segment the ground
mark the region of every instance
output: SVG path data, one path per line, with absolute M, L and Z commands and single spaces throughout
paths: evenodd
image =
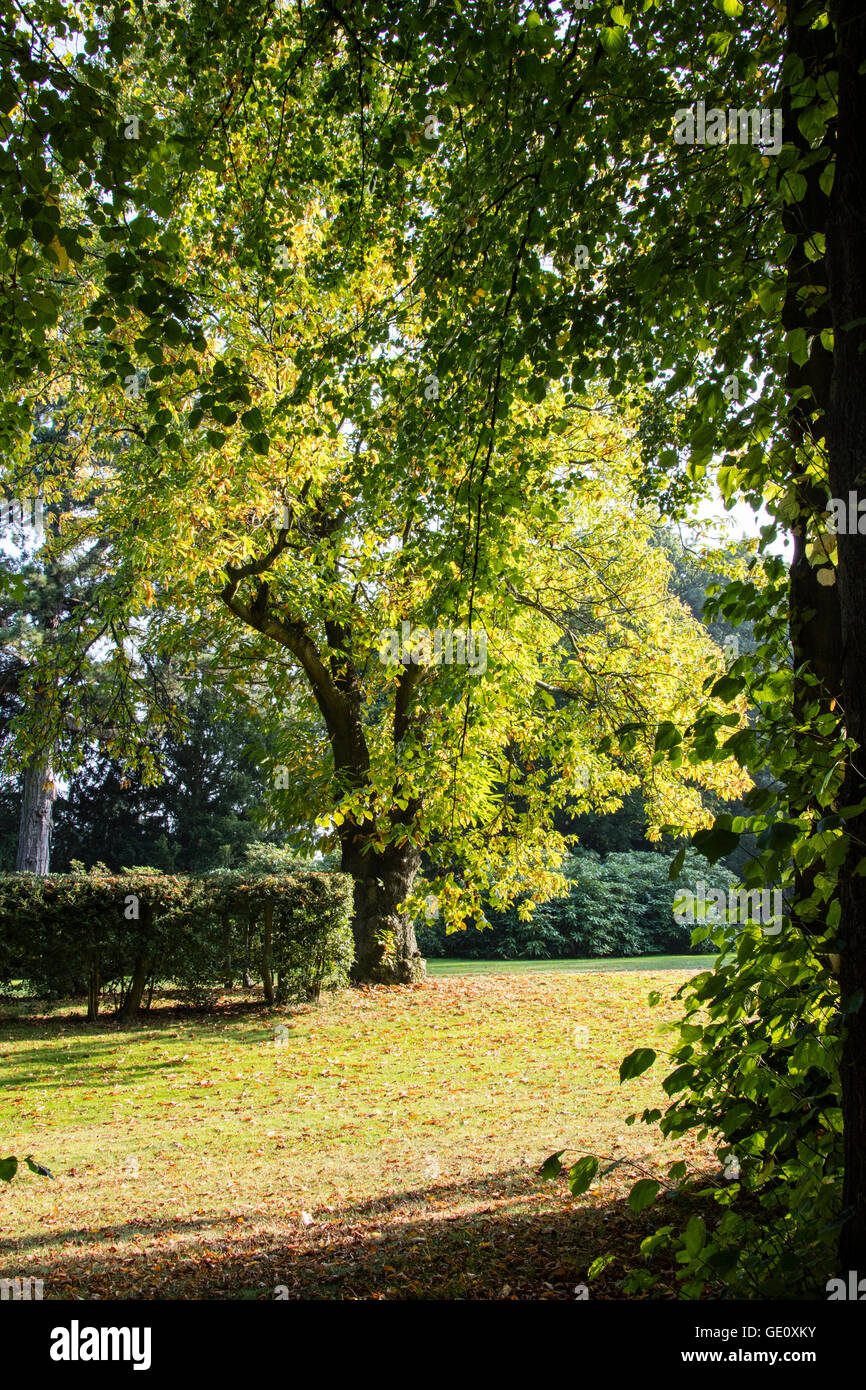
M 39 1014 L 7 1000 L 0 1030 L 6 1062 L 2 1153 L 31 1154 L 56 1174 L 54 1182 L 22 1169 L 11 1184 L 1 1184 L 2 1276 L 41 1276 L 47 1298 L 572 1299 L 597 1255 L 616 1255 L 591 1288 L 591 1297 L 620 1298 L 623 1275 L 642 1262 L 636 1247 L 673 1203 L 633 1216 L 624 1198 L 639 1175 L 661 1176 L 680 1157 L 698 1174 L 718 1176 L 710 1144 L 664 1142 L 656 1129 L 624 1123 L 629 1112 L 664 1103 L 662 1064 L 621 1087 L 619 1060 L 637 1045 L 666 1046 L 659 1026 L 679 1013 L 672 997 L 687 971 L 552 971 L 437 976 L 416 987 L 343 990 L 315 1006 L 272 1012 L 239 990 L 223 996 L 213 1014 L 197 1014 L 160 999 L 148 1021 L 125 1030 L 107 1019 L 88 1026 L 67 1004 Z M 564 1183 L 540 1180 L 539 1163 L 562 1147 L 566 1159 L 590 1153 L 624 1161 L 576 1202 Z M 653 1297 L 676 1296 L 673 1274 Z M 665 998 L 658 1009 L 645 1002 L 654 988 Z

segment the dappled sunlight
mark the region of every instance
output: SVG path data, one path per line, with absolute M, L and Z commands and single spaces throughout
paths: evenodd
M 227 995 L 207 1018 L 162 1001 L 143 1026 L 87 1025 L 71 1017 L 4 1024 L 11 1062 L 10 1111 L 18 1118 L 7 1140 L 21 1152 L 33 1151 L 57 1176 L 50 1184 L 20 1180 L 3 1191 L 4 1273 L 26 1262 L 45 1279 L 46 1297 L 271 1297 L 279 1284 L 293 1297 L 567 1297 L 616 1230 L 622 1255 L 652 1228 L 630 1212 L 624 1199 L 637 1175 L 660 1175 L 679 1157 L 702 1171 L 718 1168 L 708 1146 L 662 1144 L 656 1128 L 624 1124 L 628 1111 L 659 1103 L 658 1069 L 620 1087 L 618 1064 L 629 1048 L 655 1040 L 663 1011 L 646 1005 L 651 988 L 671 999 L 683 971 L 438 978 L 413 988 L 379 987 L 341 991 L 321 1004 L 277 1012 Z M 550 1151 L 606 1154 L 619 1165 L 576 1202 L 563 1182 L 542 1182 L 537 1169 Z M 616 1298 L 625 1267 L 608 1266 L 598 1294 Z

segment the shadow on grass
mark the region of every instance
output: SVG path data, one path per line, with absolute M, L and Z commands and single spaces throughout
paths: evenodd
M 298 1212 L 274 1213 L 275 1224 L 266 1229 L 239 1231 L 233 1219 L 218 1215 L 74 1230 L 8 1243 L 5 1261 L 9 1274 L 43 1277 L 46 1299 L 263 1300 L 285 1299 L 340 1300 L 365 1299 L 420 1300 L 576 1299 L 592 1262 L 605 1253 L 614 1257 L 591 1287 L 592 1299 L 625 1299 L 621 1281 L 630 1270 L 645 1266 L 639 1243 L 662 1222 L 684 1223 L 694 1205 L 669 1200 L 636 1217 L 624 1197 L 599 1194 L 592 1205 L 570 1201 L 564 1183 L 546 1184 L 523 1166 L 457 1182 L 438 1182 L 316 1213 L 306 1226 Z M 678 1292 L 673 1270 L 659 1265 L 660 1281 L 651 1296 L 675 1300 Z M 146 1239 L 146 1250 L 131 1243 Z M 159 1240 L 170 1232 L 173 1242 Z
M 85 1016 L 86 1004 L 75 999 L 47 1000 L 40 998 L 16 999 L 0 994 L 0 1027 L 54 1030 L 74 1028 L 82 1034 L 111 1030 L 125 1035 L 185 1022 L 206 1023 L 210 1018 L 216 1022 L 237 1017 L 242 1018 L 277 1012 L 288 1014 L 304 1012 L 317 1007 L 314 1002 L 294 998 L 279 1005 L 270 1005 L 265 1002 L 260 992 L 245 990 L 234 997 L 228 992 L 221 993 L 206 1003 L 195 1005 L 185 1002 L 176 992 L 164 991 L 154 997 L 151 1009 L 142 1009 L 134 1020 L 121 1020 L 110 1005 L 105 1007 L 96 1020 L 88 1021 Z
M 80 1012 L 58 1016 L 33 1015 L 13 1017 L 0 1015 L 0 1037 L 12 1042 L 24 1036 L 33 1041 L 33 1047 L 16 1048 L 10 1059 L 18 1070 L 4 1072 L 3 1086 L 48 1090 L 67 1087 L 77 1068 L 87 1073 L 87 1087 L 117 1086 L 117 1071 L 94 1077 L 89 1064 L 115 1055 L 120 1044 L 191 1042 L 185 1032 L 172 1031 L 188 1024 L 195 1026 L 195 1044 L 200 1050 L 209 1043 L 262 1046 L 273 1042 L 273 1030 L 280 1020 L 303 1017 L 317 1006 L 298 1001 L 282 1006 L 267 1005 L 261 1000 L 243 999 L 224 1003 L 206 1011 L 185 1007 L 168 1007 L 125 1024 L 110 1015 L 88 1023 Z M 154 1058 L 123 1064 L 123 1077 L 130 1080 L 165 1070 L 173 1070 L 177 1065 L 168 1059 Z M 261 1030 L 247 1029 L 231 1036 L 226 1030 L 232 1022 L 261 1020 Z M 58 1068 L 60 1074 L 56 1077 L 45 1074 L 48 1068 Z

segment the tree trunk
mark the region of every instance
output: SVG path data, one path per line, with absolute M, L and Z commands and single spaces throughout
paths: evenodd
M 398 906 L 411 890 L 420 862 L 418 851 L 411 845 L 392 847 L 383 854 L 361 853 L 358 831 L 351 827 L 343 839 L 342 868 L 354 880 L 354 911 L 353 930 L 355 945 L 355 958 L 350 977 L 356 983 L 401 984 L 416 983 L 425 977 L 425 965 L 417 946 L 414 925 L 408 914 L 399 911 Z
M 244 935 L 245 965 L 242 980 L 244 989 L 250 990 L 254 988 L 254 980 L 252 975 L 251 934 L 251 929 L 249 921 L 245 919 L 244 930 Z
M 152 961 L 147 953 L 143 952 L 137 957 L 129 990 L 118 1014 L 119 1020 L 125 1022 L 134 1020 L 139 1010 L 152 965 Z
M 119 1021 L 129 1022 L 135 1019 L 140 1008 L 146 985 L 154 964 L 152 953 L 153 909 L 146 904 L 142 904 L 139 926 L 140 944 L 137 950 L 129 990 L 118 1013 Z
M 232 924 L 230 914 L 224 913 L 222 920 L 222 931 L 224 958 L 225 962 L 223 976 L 224 987 L 230 991 L 233 987 L 234 975 L 232 953 Z
M 101 984 L 99 971 L 97 966 L 92 966 L 89 972 L 88 979 L 88 999 L 86 1021 L 91 1022 L 98 1020 L 99 998 Z
M 831 308 L 810 289 L 825 279 L 821 262 L 809 260 L 809 250 L 826 232 L 830 201 L 820 184 L 823 163 L 816 162 L 806 169 L 804 190 L 797 202 L 786 206 L 782 216 L 783 230 L 794 239 L 786 264 L 787 286 L 781 321 L 786 332 L 802 328 L 810 341 L 809 358 L 802 364 L 789 359 L 785 385 L 791 399 L 804 389 L 809 393 L 795 403 L 788 417 L 788 433 L 794 461 L 789 485 L 799 511 L 793 529 L 794 548 L 789 575 L 789 629 L 794 669 L 793 709 L 798 729 L 798 755 L 785 778 L 789 814 L 809 817 L 814 825 L 829 809 L 816 803 L 813 767 L 822 745 L 833 745 L 835 729 L 819 736 L 814 726 L 815 702 L 823 714 L 838 716 L 841 693 L 841 621 L 837 586 L 819 583 L 819 569 L 810 563 L 807 551 L 808 525 L 827 511 L 830 485 L 818 480 L 803 467 L 803 453 L 820 454 L 826 435 L 834 355 L 819 335 L 832 327 Z M 789 8 L 785 58 L 802 65 L 803 75 L 821 87 L 834 65 L 833 37 L 829 29 L 815 30 L 802 22 L 803 3 L 797 0 Z M 791 922 L 804 933 L 825 935 L 826 907 L 813 893 L 821 865 L 795 866 Z M 781 99 L 785 137 L 805 159 L 812 145 L 799 127 L 790 84 L 784 85 Z M 824 143 L 829 155 L 833 133 L 826 133 Z
M 34 757 L 24 770 L 22 802 L 16 863 L 16 872 L 29 872 L 44 875 L 49 873 L 53 809 L 55 786 L 49 757 L 44 753 Z
M 270 901 L 264 905 L 263 916 L 263 933 L 261 963 L 261 970 L 265 1002 L 270 1005 L 275 1004 L 275 996 L 272 963 L 273 929 L 273 905 Z
M 826 247 L 834 333 L 834 362 L 828 435 L 829 476 L 832 495 L 846 500 L 852 490 L 860 501 L 866 496 L 866 254 L 866 167 L 862 147 L 866 118 L 866 78 L 860 70 L 866 59 L 866 14 L 855 0 L 839 0 L 830 11 L 838 42 L 839 92 L 836 166 Z M 866 1274 L 866 1002 L 866 887 L 866 878 L 858 875 L 866 829 L 866 815 L 861 814 L 846 822 L 851 848 L 840 873 L 841 938 L 840 986 L 842 998 L 854 1006 L 847 1016 L 842 1065 L 842 1106 L 844 1126 L 844 1206 L 854 1209 L 839 1238 L 842 1269 Z M 848 765 L 842 800 L 847 806 L 862 803 L 866 789 L 866 534 L 839 534 L 837 575 L 843 640 L 842 697 L 847 733 L 858 746 Z

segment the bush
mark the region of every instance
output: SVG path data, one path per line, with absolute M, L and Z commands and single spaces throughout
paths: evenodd
M 529 922 L 520 921 L 517 904 L 504 913 L 490 913 L 492 929 L 470 929 L 446 935 L 443 926 L 421 925 L 418 930 L 419 948 L 424 955 L 480 959 L 537 959 L 613 957 L 690 952 L 692 926 L 673 921 L 673 902 L 677 892 L 702 880 L 709 886 L 727 889 L 735 879 L 723 866 L 709 866 L 704 859 L 689 850 L 680 877 L 674 882 L 668 877 L 673 855 L 634 850 L 602 857 L 592 850 L 578 850 L 565 859 L 562 871 L 570 883 L 568 895 L 537 905 Z
M 119 993 L 121 1014 L 130 1018 L 138 1011 L 147 983 L 157 978 L 175 983 L 187 1001 L 204 1005 L 216 987 L 230 985 L 242 962 L 257 957 L 268 1002 L 298 996 L 316 999 L 322 989 L 345 983 L 352 960 L 351 881 L 342 874 L 299 871 L 275 874 L 231 871 L 189 875 L 164 875 L 148 868 L 109 874 L 100 865 L 92 871 L 58 875 L 0 874 L 0 982 L 24 977 L 36 993 L 49 997 L 88 992 L 88 1017 L 96 1017 L 101 989 L 113 983 Z

